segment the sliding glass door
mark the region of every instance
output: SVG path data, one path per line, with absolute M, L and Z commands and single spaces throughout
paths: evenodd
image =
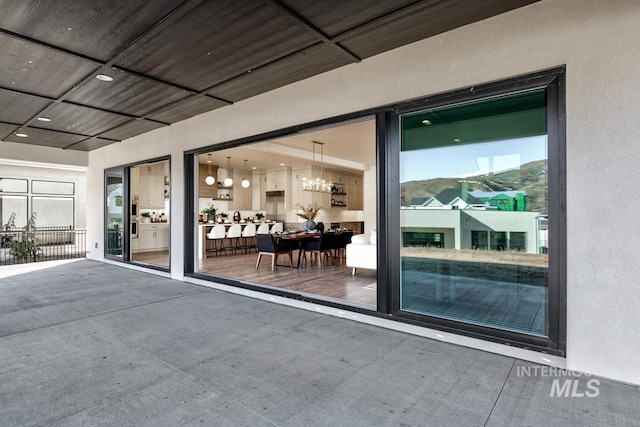
M 124 229 L 125 225 L 125 207 L 124 168 L 118 168 L 105 171 L 105 256 L 119 259 L 123 259 L 123 241 L 125 237 Z

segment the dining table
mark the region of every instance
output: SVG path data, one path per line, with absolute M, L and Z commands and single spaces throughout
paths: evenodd
M 296 265 L 296 268 L 299 268 L 301 262 L 302 254 L 302 241 L 306 239 L 312 239 L 320 237 L 321 233 L 317 232 L 303 232 L 298 231 L 294 232 L 287 232 L 277 233 L 273 234 L 274 238 L 279 239 L 289 240 L 293 240 L 298 241 L 298 257 Z

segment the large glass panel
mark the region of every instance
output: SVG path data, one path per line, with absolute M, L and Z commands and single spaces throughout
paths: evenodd
M 18 196 L 0 195 L 0 225 L 5 225 L 9 226 L 9 220 L 13 217 L 13 221 L 16 227 L 23 227 L 27 224 L 28 214 L 28 201 L 27 196 Z
M 74 195 L 75 184 L 71 182 L 45 181 L 37 180 L 32 180 L 32 193 L 37 194 L 65 195 Z
M 233 279 L 239 282 L 284 290 L 296 294 L 376 310 L 377 300 L 376 246 L 373 232 L 376 227 L 376 124 L 372 116 L 336 126 L 220 150 L 202 151 L 195 159 L 194 242 L 195 270 L 200 273 Z M 312 222 L 301 216 L 303 209 L 315 204 L 319 208 Z M 352 238 L 362 243 L 352 251 L 346 249 Z M 438 236 L 426 236 L 435 243 Z M 307 232 L 315 226 L 315 232 Z M 289 266 L 289 251 L 292 261 Z
M 147 163 L 130 168 L 130 190 L 131 198 L 130 205 L 131 219 L 130 248 L 130 260 L 143 263 L 169 268 L 170 264 L 170 176 L 170 162 L 166 161 Z
M 124 170 L 120 169 L 118 170 L 107 171 L 106 176 L 106 214 L 105 231 L 106 241 L 105 245 L 106 255 L 122 257 L 123 253 L 122 245 L 124 217 Z
M 32 212 L 37 214 L 37 222 L 38 227 L 74 227 L 74 199 L 61 197 L 38 197 L 34 196 L 32 199 Z
M 400 166 L 401 198 L 400 231 L 403 237 L 401 241 L 401 310 L 414 313 L 540 336 L 548 336 L 548 284 L 547 225 L 548 211 L 546 97 L 545 90 L 535 90 L 401 115 L 401 143 Z
M 0 178 L 0 193 L 27 193 L 28 189 L 28 180 L 24 179 Z

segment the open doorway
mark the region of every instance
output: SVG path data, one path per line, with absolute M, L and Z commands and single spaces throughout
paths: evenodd
M 142 164 L 130 168 L 131 220 L 130 247 L 130 260 L 143 263 L 169 268 L 170 262 L 170 183 L 169 160 Z
M 353 236 L 366 235 L 367 246 L 375 246 L 376 208 L 376 125 L 374 116 L 345 123 L 222 150 L 204 150 L 196 156 L 196 184 L 197 216 L 194 247 L 196 272 L 259 286 L 370 309 L 377 309 L 376 249 L 370 263 L 358 263 L 355 274 L 347 259 L 346 248 Z M 267 235 L 272 242 L 294 240 L 290 267 L 288 251 L 278 257 L 272 270 L 272 256 L 265 252 L 258 264 L 261 234 Z M 304 209 L 316 207 L 313 230 L 308 230 Z M 311 239 L 337 242 L 333 248 L 313 248 Z

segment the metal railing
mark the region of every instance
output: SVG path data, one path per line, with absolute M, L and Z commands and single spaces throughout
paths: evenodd
M 5 230 L 0 230 L 0 265 L 21 264 L 25 263 L 78 258 L 84 258 L 86 254 L 86 229 L 73 229 L 69 227 L 45 227 L 30 231 L 25 231 L 21 229 Z

